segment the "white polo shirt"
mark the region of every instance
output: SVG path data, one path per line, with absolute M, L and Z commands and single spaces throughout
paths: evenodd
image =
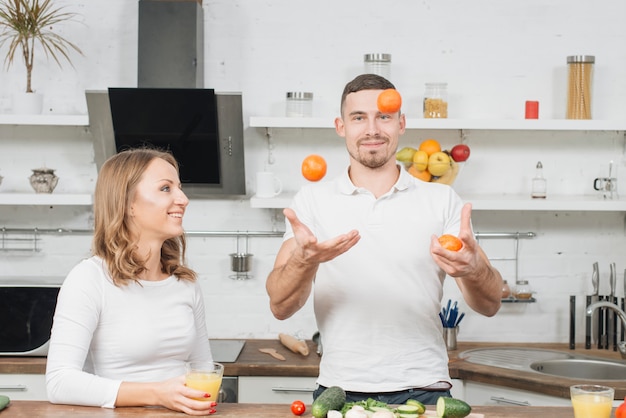
M 347 170 L 343 175 L 331 181 L 306 185 L 295 197 L 292 206 L 300 220 L 311 229 L 320 242 L 355 229 L 360 232 L 361 238 L 354 248 L 333 260 L 320 265 L 314 284 L 314 308 L 324 348 L 318 383 L 325 386 L 337 385 L 348 391 L 365 392 L 388 392 L 427 386 L 438 381 L 450 381 L 447 352 L 442 335 L 442 327 L 438 314 L 441 308 L 442 287 L 445 274 L 432 259 L 429 248 L 432 235 L 459 234 L 462 200 L 449 186 L 421 181 L 401 170 L 398 181 L 389 192 L 377 199 L 369 191 L 352 185 Z M 293 236 L 289 221 L 285 239 Z

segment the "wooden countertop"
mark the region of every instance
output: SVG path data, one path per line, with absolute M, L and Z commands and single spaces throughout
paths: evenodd
M 64 418 L 68 417 L 77 418 L 141 417 L 160 418 L 180 418 L 188 415 L 161 408 L 150 408 L 134 407 L 110 409 L 91 407 L 84 407 L 64 405 L 53 405 L 45 401 L 12 401 L 8 407 L 0 413 L 1 418 L 12 417 Z M 477 406 L 472 408 L 472 414 L 483 414 L 485 418 L 511 418 L 534 417 L 567 418 L 573 418 L 573 409 L 569 407 L 530 407 L 508 406 Z M 218 412 L 212 416 L 218 418 L 240 418 L 245 417 L 268 418 L 294 418 L 289 405 L 283 404 L 219 404 L 217 408 Z M 311 417 L 309 406 L 303 417 Z M 430 405 L 429 410 L 434 408 Z
M 580 383 L 580 379 L 561 378 L 542 374 L 474 364 L 458 359 L 458 354 L 467 349 L 490 347 L 526 347 L 559 350 L 572 353 L 567 344 L 553 343 L 479 343 L 459 342 L 457 350 L 449 352 L 450 360 L 449 369 L 452 378 L 520 389 L 569 399 L 569 385 Z M 316 354 L 314 343 L 307 341 L 311 354 L 307 357 L 293 353 L 281 345 L 278 340 L 262 340 L 254 339 L 247 341 L 240 355 L 235 363 L 224 363 L 226 376 L 276 376 L 299 377 L 317 377 L 319 368 L 319 358 Z M 0 357 L 0 374 L 45 374 L 45 357 Z M 591 349 L 586 351 L 582 345 L 572 351 L 577 354 L 620 361 L 619 353 L 608 350 Z M 615 399 L 624 399 L 626 395 L 626 378 L 622 381 L 594 381 L 615 388 Z M 258 351 L 259 348 L 274 348 L 285 357 L 286 361 L 281 361 Z

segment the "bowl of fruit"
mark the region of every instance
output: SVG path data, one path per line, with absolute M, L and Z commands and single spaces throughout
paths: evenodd
M 408 146 L 403 148 L 396 153 L 396 160 L 403 164 L 408 173 L 423 181 L 440 183 L 449 185 L 453 184 L 461 168 L 461 165 L 469 158 L 470 152 L 470 148 L 465 144 L 459 144 L 455 145 L 449 150 L 443 150 L 439 142 L 434 139 L 426 139 L 419 144 L 418 148 Z

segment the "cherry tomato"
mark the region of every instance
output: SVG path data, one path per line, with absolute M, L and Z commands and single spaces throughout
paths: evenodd
M 615 418 L 626 418 L 626 398 L 625 401 L 616 409 L 615 414 Z
M 299 416 L 303 414 L 306 410 L 306 406 L 305 405 L 302 401 L 297 400 L 292 403 L 291 408 L 291 412 L 296 415 Z

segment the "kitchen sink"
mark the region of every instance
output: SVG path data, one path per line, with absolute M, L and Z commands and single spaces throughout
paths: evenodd
M 551 375 L 571 378 L 609 380 L 626 380 L 626 364 L 622 363 L 600 360 L 573 358 L 571 359 L 563 359 L 539 361 L 531 364 L 531 368 L 538 372 Z
M 460 353 L 458 357 L 471 363 L 529 372 L 534 372 L 561 377 L 595 380 L 626 380 L 626 363 L 595 358 L 589 356 L 555 350 L 529 348 L 523 347 L 494 347 L 467 350 Z

